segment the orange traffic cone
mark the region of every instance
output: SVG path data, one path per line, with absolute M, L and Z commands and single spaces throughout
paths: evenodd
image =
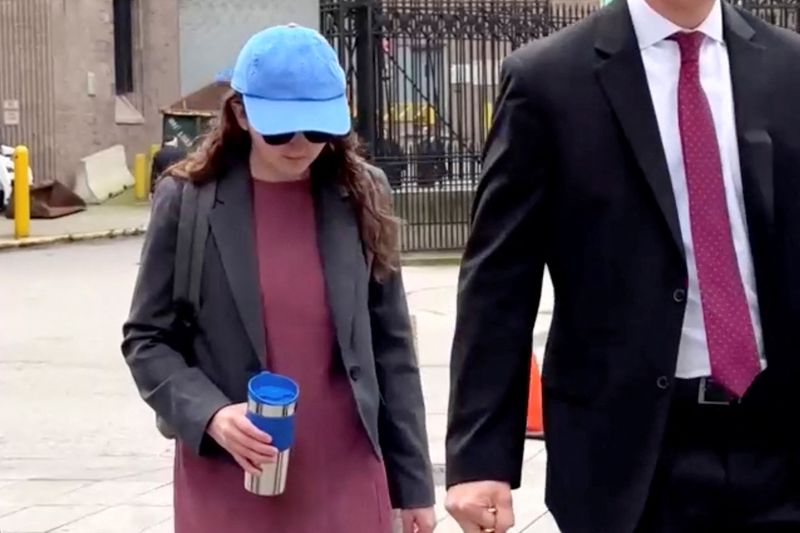
M 538 364 L 534 353 L 533 355 L 530 374 L 529 395 L 527 411 L 526 437 L 533 439 L 544 439 L 544 433 L 542 407 L 542 394 L 541 379 Z

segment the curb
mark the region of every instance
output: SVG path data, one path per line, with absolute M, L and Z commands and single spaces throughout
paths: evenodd
M 0 252 L 17 250 L 25 248 L 42 247 L 69 243 L 137 236 L 143 235 L 146 231 L 146 224 L 138 227 L 106 230 L 95 232 L 78 233 L 24 238 L 25 239 L 0 241 Z M 401 260 L 402 266 L 446 266 L 459 265 L 461 261 L 461 253 L 456 251 L 432 254 L 412 252 L 402 256 Z
M 0 241 L 0 251 L 9 251 L 33 247 L 44 247 L 57 244 L 88 241 L 104 239 L 110 239 L 122 237 L 130 237 L 144 234 L 146 230 L 146 226 L 139 227 L 107 230 L 103 231 L 36 237 L 30 237 L 16 240 Z
M 433 255 L 422 253 L 411 252 L 402 256 L 401 260 L 402 266 L 446 266 L 459 265 L 461 262 L 461 252 L 446 252 L 439 254 Z

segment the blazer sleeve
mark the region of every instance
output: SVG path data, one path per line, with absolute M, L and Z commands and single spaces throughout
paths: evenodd
M 501 68 L 501 85 L 493 123 L 484 149 L 483 173 L 473 206 L 471 231 L 463 257 L 458 286 L 456 326 L 451 357 L 451 382 L 446 443 L 447 485 L 486 480 L 508 482 L 514 489 L 520 486 L 524 444 L 528 383 L 532 353 L 532 334 L 540 298 L 546 247 L 543 219 L 546 210 L 549 148 L 542 113 L 537 112 L 535 97 L 521 76 L 528 66 L 520 63 L 517 55 L 510 55 Z
M 408 509 L 429 507 L 435 505 L 434 487 L 425 422 L 425 409 L 419 369 L 415 352 L 411 324 L 401 271 L 397 271 L 381 282 L 371 278 L 369 288 L 369 305 L 373 344 L 381 401 L 379 419 L 380 446 L 383 452 L 392 503 L 395 508 Z M 388 191 L 388 183 L 382 172 L 375 179 Z
M 160 181 L 156 189 L 151 216 L 142 251 L 139 272 L 136 282 L 129 316 L 123 327 L 122 352 L 141 396 L 172 429 L 180 439 L 198 454 L 205 448 L 206 428 L 215 413 L 231 402 L 203 372 L 189 365 L 178 347 L 192 344 L 190 340 L 177 338 L 176 317 L 173 304 L 173 273 L 182 187 L 170 176 Z

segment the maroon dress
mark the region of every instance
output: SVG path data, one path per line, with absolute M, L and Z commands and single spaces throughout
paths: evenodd
M 309 180 L 278 183 L 254 182 L 254 208 L 261 292 L 268 343 L 267 368 L 293 378 L 300 386 L 295 442 L 292 448 L 285 494 L 275 497 L 261 497 L 250 494 L 243 487 L 243 471 L 234 463 L 198 457 L 183 445 L 178 445 L 175 464 L 175 533 L 387 533 L 391 531 L 391 511 L 384 465 L 374 452 L 359 417 L 349 382 L 334 349 L 335 336 L 329 309 L 317 239 L 314 207 Z

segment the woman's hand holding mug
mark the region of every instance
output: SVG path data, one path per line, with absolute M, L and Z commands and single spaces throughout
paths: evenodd
M 224 407 L 214 415 L 208 427 L 207 432 L 217 443 L 230 453 L 239 465 L 247 472 L 254 475 L 261 474 L 260 465 L 276 462 L 278 454 L 278 449 L 271 445 L 273 439 L 266 433 L 258 429 L 247 417 L 247 403 L 241 403 Z

